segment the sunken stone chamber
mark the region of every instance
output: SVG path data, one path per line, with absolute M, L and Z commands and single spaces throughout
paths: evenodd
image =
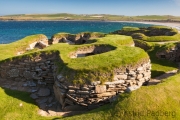
M 85 56 L 87 56 L 99 54 L 103 53 L 108 52 L 115 49 L 116 47 L 108 45 L 94 45 L 92 46 L 88 46 L 79 48 L 78 50 L 70 54 L 70 58 L 87 57 Z
M 32 57 L 26 56 L 19 58 L 13 58 L 13 60 L 7 60 L 4 62 L 0 64 L 0 77 L 1 77 L 0 81 L 0 85 L 5 88 L 8 88 L 13 90 L 24 91 L 31 93 L 30 97 L 35 100 L 37 104 L 41 109 L 45 110 L 45 108 L 50 110 L 52 106 L 56 104 L 56 100 L 53 93 L 54 93 L 53 89 L 54 81 L 54 74 L 56 70 L 56 67 L 54 63 L 55 62 L 59 60 L 59 52 L 55 52 L 49 54 L 43 53 L 36 55 L 38 54 L 33 54 Z M 1 80 L 3 80 L 5 81 L 1 81 Z

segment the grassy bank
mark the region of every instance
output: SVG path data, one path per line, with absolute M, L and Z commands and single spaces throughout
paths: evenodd
M 38 35 L 34 35 L 28 36 L 20 40 L 13 42 L 9 44 L 0 44 L 0 61 L 8 58 L 11 58 L 17 55 L 17 52 L 26 51 L 26 49 L 29 45 L 30 44 L 37 41 L 42 39 L 46 39 L 47 37 L 45 35 L 39 34 Z

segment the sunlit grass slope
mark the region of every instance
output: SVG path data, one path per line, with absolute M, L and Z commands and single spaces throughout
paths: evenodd
M 38 120 L 36 119 L 40 120 L 49 119 L 49 118 L 42 117 L 39 115 L 38 114 L 38 109 L 39 109 L 32 98 L 30 98 L 30 94 L 25 92 L 13 91 L 14 90 L 4 89 L 0 88 L 0 119 L 3 120 Z

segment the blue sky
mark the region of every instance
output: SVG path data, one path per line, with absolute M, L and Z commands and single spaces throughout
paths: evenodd
M 42 14 L 49 13 L 65 13 L 84 14 L 110 14 L 125 15 L 129 16 L 144 15 L 171 15 L 180 16 L 180 0 L 0 0 L 0 15 L 19 14 L 39 14 L 44 13 Z

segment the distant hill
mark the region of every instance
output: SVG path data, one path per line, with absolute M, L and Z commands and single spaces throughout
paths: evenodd
M 119 15 L 101 14 L 75 14 L 63 13 L 59 13 L 57 14 L 20 14 L 12 15 L 0 16 L 0 20 L 13 20 L 26 21 L 33 20 L 46 20 L 44 21 L 53 20 L 90 20 L 107 21 L 145 21 L 168 22 L 180 22 L 180 16 L 164 15 L 163 16 L 159 15 L 153 15 L 135 16 L 129 16 Z

